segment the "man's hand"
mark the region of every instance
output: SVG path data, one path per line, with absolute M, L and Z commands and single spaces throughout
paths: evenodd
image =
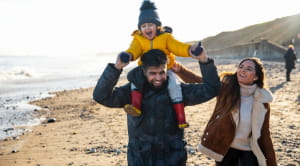
M 121 52 L 117 57 L 116 64 L 115 62 L 115 67 L 120 70 L 121 70 L 126 66 L 128 65 L 131 59 L 131 55 L 130 54 L 125 52 Z
M 178 73 L 181 69 L 181 64 L 180 64 L 177 62 L 175 62 L 171 69 L 172 69 L 173 72 Z

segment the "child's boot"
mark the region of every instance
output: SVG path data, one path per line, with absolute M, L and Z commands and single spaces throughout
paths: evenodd
M 187 122 L 186 121 L 184 109 L 184 104 L 182 103 L 175 103 L 177 104 L 173 104 L 173 107 L 175 110 L 178 122 L 178 127 L 181 128 L 187 128 L 189 126 Z
M 125 105 L 124 109 L 125 111 L 126 112 L 131 115 L 137 117 L 135 116 L 140 116 L 141 114 L 141 110 L 142 96 L 141 92 L 137 90 L 132 90 L 131 93 L 131 103 L 133 104 L 129 104 Z

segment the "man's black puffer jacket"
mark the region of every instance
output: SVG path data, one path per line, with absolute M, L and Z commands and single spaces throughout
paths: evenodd
M 185 145 L 183 129 L 179 129 L 178 126 L 175 112 L 173 108 L 172 102 L 169 96 L 167 88 L 167 83 L 166 82 L 160 90 L 154 89 L 147 83 L 140 67 L 136 67 L 134 72 L 130 72 L 128 76 L 129 81 L 133 82 L 138 89 L 143 93 L 142 108 L 142 114 L 138 117 L 127 116 L 129 141 L 127 157 L 129 166 L 141 166 L 164 165 L 168 166 L 175 165 L 185 165 L 187 158 L 187 154 L 185 149 Z M 118 107 L 122 108 L 126 104 L 130 104 L 130 83 L 114 89 L 114 87 L 121 73 L 122 72 L 114 68 L 113 64 L 109 64 L 100 78 L 94 90 L 94 99 L 99 103 L 109 107 Z M 220 88 L 220 82 L 215 65 L 211 59 L 207 64 L 200 64 L 203 80 L 203 84 L 181 84 L 182 88 L 183 98 L 185 106 L 198 104 L 207 101 L 216 96 Z

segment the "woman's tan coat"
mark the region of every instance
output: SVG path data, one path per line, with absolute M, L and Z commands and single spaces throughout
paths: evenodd
M 257 158 L 260 166 L 273 166 L 277 165 L 276 160 L 275 153 L 270 135 L 269 127 L 270 111 L 270 107 L 269 103 L 273 100 L 273 96 L 267 89 L 257 88 L 254 93 L 254 98 L 252 114 L 252 134 L 250 138 L 250 142 L 251 148 L 253 152 Z M 215 109 L 206 127 L 202 136 L 201 142 L 198 147 L 199 151 L 218 161 L 222 161 L 223 158 L 227 152 L 234 138 L 237 124 L 239 119 L 239 111 L 234 111 L 228 114 L 225 114 L 226 110 L 219 110 Z M 196 79 L 198 81 L 202 81 L 201 77 L 181 66 L 180 70 L 176 72 L 181 78 L 184 82 L 194 83 Z M 217 106 L 214 108 L 218 108 Z

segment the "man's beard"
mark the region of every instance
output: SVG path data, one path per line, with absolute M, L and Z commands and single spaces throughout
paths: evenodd
M 165 88 L 167 88 L 167 82 L 168 81 L 164 80 L 161 86 L 155 86 L 151 83 L 149 83 L 151 89 L 155 91 L 159 91 Z

